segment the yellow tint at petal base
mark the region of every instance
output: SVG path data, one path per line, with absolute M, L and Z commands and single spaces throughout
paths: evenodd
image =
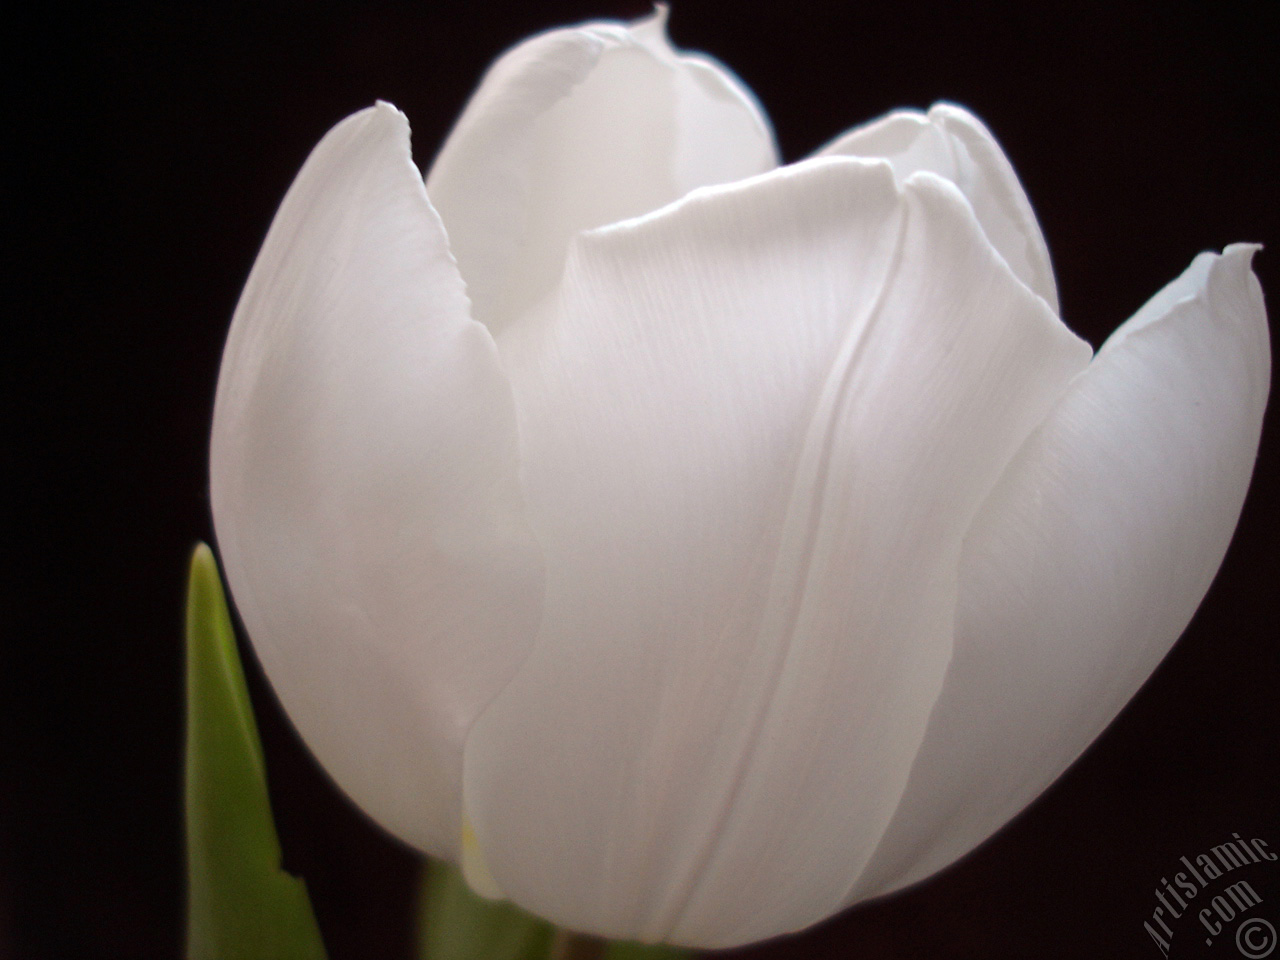
M 461 866 L 464 878 L 474 892 L 489 899 L 505 899 L 505 896 L 492 875 L 479 844 L 469 818 L 464 814 L 462 832 L 462 847 Z

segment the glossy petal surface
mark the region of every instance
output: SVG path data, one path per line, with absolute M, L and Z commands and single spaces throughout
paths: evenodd
M 576 929 L 695 945 L 727 946 L 801 927 L 834 911 L 894 811 L 949 659 L 961 537 L 1004 466 L 1090 355 L 988 245 L 964 197 L 938 177 L 921 173 L 897 185 L 888 163 L 827 157 L 692 197 L 659 213 L 583 236 L 571 251 L 559 294 L 503 333 L 498 345 L 516 392 L 530 518 L 548 557 L 547 601 L 531 659 L 475 725 L 466 750 L 465 799 L 480 847 L 500 888 L 518 903 Z
M 975 521 L 963 555 L 955 654 L 905 797 L 873 861 L 849 900 L 886 891 L 927 876 L 962 855 L 1007 822 L 1054 780 L 1109 723 L 1154 669 L 1192 617 L 1223 559 L 1252 473 L 1269 383 L 1269 348 L 1261 290 L 1248 265 L 1254 248 L 1237 244 L 1220 256 L 1205 254 L 1115 333 L 1021 450 Z
M 460 830 L 459 784 L 462 739 L 476 712 L 511 675 L 533 636 L 541 595 L 540 557 L 524 518 L 516 474 L 517 451 L 512 397 L 487 330 L 470 320 L 463 286 L 410 154 L 407 122 L 393 107 L 382 104 L 344 120 L 316 147 L 278 211 L 237 309 L 223 359 L 214 416 L 211 475 L 214 518 L 226 573 L 257 654 L 291 718 L 328 772 L 371 815 L 391 831 L 428 851 L 456 856 Z
M 569 243 L 578 232 L 655 210 L 700 186 L 734 181 L 770 169 L 777 164 L 771 131 L 751 95 L 727 70 L 705 57 L 681 55 L 668 44 L 662 11 L 634 24 L 596 23 L 541 34 L 512 49 L 493 65 L 449 137 L 427 178 L 428 193 L 443 219 L 478 319 L 497 332 L 556 287 Z

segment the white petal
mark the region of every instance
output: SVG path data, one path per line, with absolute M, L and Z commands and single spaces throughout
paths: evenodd
M 887 164 L 830 157 L 695 195 L 661 213 L 586 235 L 572 248 L 559 300 L 513 327 L 498 343 L 517 395 L 530 517 L 548 556 L 547 604 L 539 638 L 527 664 L 476 723 L 466 749 L 464 799 L 491 874 L 512 899 L 560 923 L 605 934 L 718 946 L 747 942 L 813 922 L 835 909 L 895 808 L 950 655 L 956 565 L 963 531 L 1010 456 L 1089 355 L 985 242 L 966 202 L 949 184 L 925 174 L 897 187 Z
M 536 625 L 541 594 L 540 558 L 525 520 L 516 477 L 517 448 L 512 397 L 487 330 L 469 319 L 464 289 L 409 152 L 408 124 L 394 108 L 381 103 L 340 123 L 318 144 L 281 205 L 240 300 L 224 354 L 214 416 L 211 463 L 213 512 L 226 576 L 260 660 L 290 717 L 325 768 L 354 800 L 393 833 L 431 852 L 455 855 L 460 837 L 461 743 L 473 717 L 520 663 Z
M 443 218 L 474 308 L 474 317 L 496 332 L 556 285 L 569 242 L 579 231 L 655 210 L 699 186 L 734 181 L 775 167 L 776 157 L 771 131 L 749 92 L 722 67 L 705 58 L 677 55 L 664 36 L 664 11 L 634 25 L 596 23 L 542 34 L 517 46 L 493 64 L 428 174 L 427 191 Z
M 1079 755 L 1129 700 L 1183 631 L 1220 565 L 1237 520 L 1252 472 L 1269 382 L 1269 356 L 1265 312 L 1258 283 L 1248 267 L 1253 248 L 1234 245 L 1221 256 L 1204 254 L 1115 334 L 1018 455 L 975 522 L 963 555 L 955 656 L 900 809 L 854 897 L 877 894 L 927 876 L 970 850 L 1027 805 Z
M 1011 165 L 991 132 L 974 116 L 959 106 L 943 103 L 932 106 L 927 115 L 916 111 L 899 111 L 846 133 L 819 151 L 819 155 L 839 155 L 888 159 L 901 179 L 917 171 L 931 171 L 954 183 L 967 197 L 988 238 L 1020 279 L 1058 311 L 1056 286 L 1047 248 L 1031 207 Z

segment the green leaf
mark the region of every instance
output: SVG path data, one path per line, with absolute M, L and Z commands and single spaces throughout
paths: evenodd
M 187 603 L 187 724 L 185 790 L 189 894 L 187 960 L 323 960 L 325 952 L 303 882 L 281 870 L 281 852 L 270 811 L 264 760 L 217 568 L 210 548 L 200 543 L 192 556 Z
M 486 900 L 471 891 L 457 868 L 443 861 L 431 859 L 426 868 L 421 897 L 420 957 L 424 960 L 546 960 L 554 935 L 554 927 L 507 902 Z

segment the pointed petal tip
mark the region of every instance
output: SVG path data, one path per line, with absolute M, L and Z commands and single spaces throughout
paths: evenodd
M 1260 282 L 1252 267 L 1253 257 L 1264 248 L 1259 243 L 1234 243 L 1226 246 L 1220 257 L 1215 258 L 1205 284 L 1205 294 L 1208 298 L 1211 316 L 1229 319 L 1235 323 L 1253 326 L 1258 344 L 1257 349 L 1269 353 L 1269 336 L 1267 330 L 1267 309 Z
M 308 163 L 315 162 L 325 148 L 349 151 L 363 144 L 371 147 L 377 152 L 381 143 L 393 143 L 411 159 L 409 125 L 407 116 L 388 101 L 378 100 L 374 104 L 350 114 L 331 127 L 313 151 Z
M 998 144 L 996 137 L 987 124 L 974 112 L 964 105 L 954 101 L 940 100 L 932 104 L 926 114 L 928 121 L 937 125 L 947 131 L 964 139 L 963 133 L 957 134 L 956 127 L 968 132 L 970 136 L 977 134 L 979 138 L 992 144 Z M 1009 162 L 1001 148 L 1001 155 L 1005 163 Z M 1010 164 L 1010 173 L 1014 173 Z M 970 146 L 977 146 L 968 141 Z
M 1000 250 L 991 241 L 970 199 L 956 183 L 946 177 L 927 169 L 921 169 L 912 173 L 901 182 L 901 189 L 906 196 L 914 195 L 922 202 L 930 206 L 946 205 L 957 216 L 969 223 L 975 235 L 984 239 L 1010 277 L 1046 307 L 1045 317 L 1061 335 L 1075 342 L 1074 351 L 1086 360 L 1094 354 L 1090 344 L 1069 328 L 1060 317 L 1056 297 L 1046 296 L 1045 288 L 1032 285 L 1011 266 Z
M 649 15 L 633 22 L 592 21 L 543 33 L 513 47 L 492 65 L 428 171 L 427 192 L 444 225 L 474 306 L 473 316 L 497 335 L 558 280 L 570 239 L 582 230 L 654 210 L 700 185 L 738 180 L 776 165 L 777 153 L 770 128 L 753 96 L 727 69 L 706 57 L 674 49 L 666 37 L 667 7 L 657 3 Z
M 669 7 L 664 3 L 655 3 L 650 13 L 626 24 L 624 28 L 629 39 L 665 62 L 671 63 L 681 56 L 681 51 L 677 50 L 671 42 L 668 31 Z
M 367 116 L 370 122 L 371 129 L 386 133 L 388 135 L 401 137 L 407 144 L 410 138 L 410 127 L 408 117 L 392 103 L 380 99 L 372 106 L 361 112 Z
M 972 207 L 988 239 L 1021 280 L 1058 313 L 1058 298 L 1048 251 L 1034 213 L 1010 161 L 989 128 L 963 105 L 940 100 L 926 110 L 898 110 L 844 133 L 820 150 L 823 155 L 881 156 L 891 161 L 898 175 L 904 178 L 919 170 L 931 171 L 954 183 Z
M 927 115 L 930 120 L 958 120 L 972 124 L 986 130 L 986 126 L 976 115 L 966 107 L 958 102 L 947 100 L 940 100 L 933 103 L 927 111 Z
M 954 181 L 943 175 L 928 169 L 919 169 L 898 181 L 899 191 L 905 197 L 914 196 L 929 205 L 944 204 L 954 209 L 955 214 L 962 217 L 974 227 L 977 236 L 981 237 L 996 254 L 1000 253 L 987 235 L 970 199 Z M 878 161 L 893 170 L 887 160 Z M 1025 282 L 1019 278 L 1019 282 L 1026 286 Z M 1000 258 L 1008 267 L 1007 260 Z
M 339 128 L 348 123 L 362 121 L 366 123 L 394 123 L 397 117 L 404 122 L 408 122 L 403 113 L 390 102 L 379 99 L 373 104 L 356 111 L 337 124 L 334 128 Z
M 1237 242 L 1229 244 L 1223 250 L 1223 255 L 1235 255 L 1246 253 L 1251 256 L 1263 250 L 1265 245 L 1259 242 L 1249 242 Z
M 1265 326 L 1265 309 L 1260 288 L 1251 266 L 1253 256 L 1262 246 L 1255 243 L 1235 243 L 1226 246 L 1220 254 L 1210 249 L 1199 253 L 1182 273 L 1148 300 L 1138 311 L 1115 330 L 1099 350 L 1099 356 L 1119 348 L 1128 338 L 1141 331 L 1164 322 L 1177 305 L 1201 301 L 1210 307 L 1206 318 L 1221 323 L 1242 322 L 1251 317 Z M 1220 299 L 1225 294 L 1229 299 L 1239 296 L 1241 291 L 1250 304 L 1246 306 L 1228 306 Z
M 1237 242 L 1227 245 L 1217 259 L 1219 268 L 1227 278 L 1236 283 L 1247 283 L 1253 275 L 1253 258 L 1264 249 L 1262 244 L 1254 242 Z

